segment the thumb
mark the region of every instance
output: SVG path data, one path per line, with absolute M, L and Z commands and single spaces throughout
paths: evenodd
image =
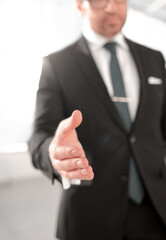
M 82 115 L 81 111 L 77 110 L 75 110 L 69 118 L 63 120 L 60 124 L 61 135 L 62 134 L 69 132 L 67 131 L 73 130 L 79 126 L 81 124 L 82 120 Z
M 73 111 L 73 112 L 71 116 L 71 120 L 69 126 L 70 124 L 69 128 L 73 129 L 71 128 L 77 128 L 82 122 L 82 115 L 81 111 L 77 110 Z

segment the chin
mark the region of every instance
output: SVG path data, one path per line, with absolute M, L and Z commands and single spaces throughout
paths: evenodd
M 117 34 L 119 31 L 120 33 L 119 27 L 118 29 L 114 28 L 110 28 L 112 29 L 109 29 L 109 31 L 105 31 L 105 34 L 104 35 L 108 38 L 110 38 Z

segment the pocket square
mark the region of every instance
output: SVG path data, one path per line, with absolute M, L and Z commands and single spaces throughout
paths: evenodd
M 162 84 L 162 79 L 156 77 L 150 76 L 148 79 L 148 83 L 154 85 L 158 85 Z

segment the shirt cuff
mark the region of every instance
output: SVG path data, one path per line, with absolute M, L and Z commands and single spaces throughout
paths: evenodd
M 63 189 L 66 190 L 70 188 L 72 184 L 73 185 L 80 185 L 81 184 L 81 180 L 77 179 L 74 179 L 70 180 L 62 176 L 62 181 Z

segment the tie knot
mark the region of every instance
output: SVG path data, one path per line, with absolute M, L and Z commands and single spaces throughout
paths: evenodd
M 104 46 L 107 50 L 111 52 L 111 54 L 116 54 L 116 43 L 114 42 L 109 42 L 104 45 Z

